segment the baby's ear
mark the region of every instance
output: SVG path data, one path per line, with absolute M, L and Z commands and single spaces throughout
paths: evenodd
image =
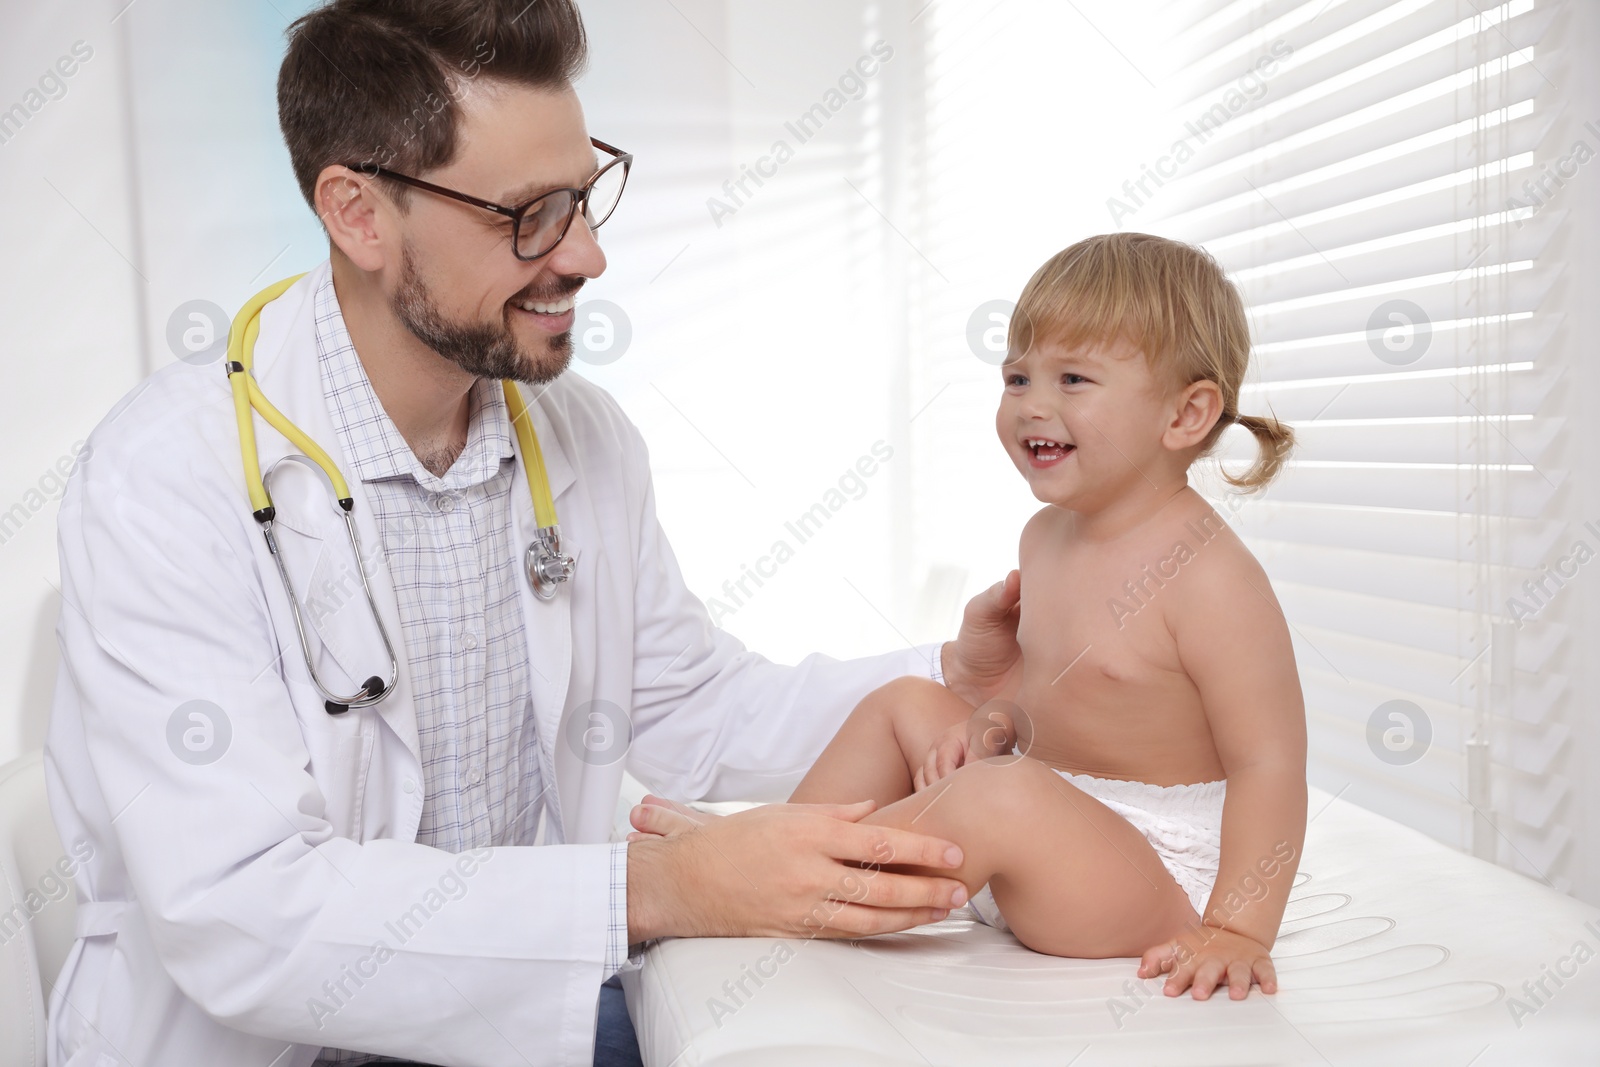
M 1222 392 L 1215 381 L 1201 380 L 1185 385 L 1176 395 L 1171 410 L 1172 418 L 1163 436 L 1163 444 L 1171 450 L 1182 451 L 1202 445 L 1223 413 Z

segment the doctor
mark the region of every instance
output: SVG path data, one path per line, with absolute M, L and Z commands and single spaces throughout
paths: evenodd
M 280 121 L 298 181 L 329 234 L 331 257 L 263 308 L 252 368 L 262 393 L 324 450 L 349 484 L 359 561 L 323 478 L 277 430 L 253 416 L 260 470 L 269 472 L 274 533 L 295 609 L 253 510 L 229 383 L 220 366 L 170 365 L 124 399 L 98 427 L 60 510 L 61 666 L 46 752 L 51 804 L 64 844 L 81 855 L 77 940 L 51 995 L 51 1067 L 289 1067 L 382 1060 L 469 1065 L 583 1064 L 600 1057 L 636 1055 L 612 979 L 633 946 L 662 935 L 803 935 L 825 900 L 831 937 L 894 930 L 932 920 L 965 900 L 959 881 L 879 873 L 843 905 L 862 863 L 959 864 L 950 842 L 856 824 L 867 809 L 768 806 L 677 837 L 612 841 L 622 771 L 681 798 L 781 798 L 862 694 L 901 674 L 931 672 L 976 703 L 1002 685 L 1015 660 L 1015 582 L 976 598 L 957 641 L 845 663 L 814 655 L 792 668 L 770 663 L 715 627 L 685 583 L 656 518 L 646 445 L 610 396 L 567 370 L 575 294 L 606 265 L 590 227 L 609 211 L 597 173 L 620 154 L 592 146 L 570 81 L 586 57 L 582 25 L 570 0 L 337 0 L 295 22 L 278 82 Z M 527 451 L 508 419 L 502 378 L 520 381 L 574 571 L 546 600 L 531 589 L 522 557 L 536 530 Z M 358 694 L 374 674 L 388 695 L 369 706 L 331 706 L 325 692 Z

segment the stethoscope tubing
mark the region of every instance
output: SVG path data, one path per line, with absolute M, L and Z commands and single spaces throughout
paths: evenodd
M 324 450 L 271 403 L 261 391 L 253 373 L 253 354 L 263 308 L 303 277 L 303 273 L 273 283 L 250 298 L 235 317 L 229 335 L 225 367 L 232 394 L 252 515 L 260 526 L 285 590 L 307 670 L 330 715 L 377 704 L 391 693 L 399 679 L 398 656 L 369 584 L 354 519 L 354 497 L 336 464 Z M 258 414 L 300 450 L 301 455 L 288 454 L 281 459 L 303 463 L 323 474 L 343 520 L 367 602 L 390 661 L 388 682 L 374 674 L 355 695 L 339 695 L 326 686 L 316 671 L 302 614 L 288 570 L 274 533 L 276 512 L 265 480 L 273 471 L 262 473 L 252 415 Z M 561 553 L 559 526 L 542 453 L 529 411 L 515 382 L 506 379 L 501 384 L 522 453 L 538 529 L 526 553 L 525 564 L 532 589 L 541 600 L 553 599 L 560 584 L 570 581 L 576 561 Z

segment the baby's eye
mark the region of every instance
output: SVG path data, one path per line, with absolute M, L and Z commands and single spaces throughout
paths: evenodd
M 1025 386 L 1027 383 L 1027 377 L 1020 374 L 1008 374 L 1003 377 L 1004 384 L 1007 386 Z
M 1071 373 L 1067 373 L 1062 376 L 1062 380 L 1064 384 L 1073 385 L 1085 383 L 1089 380 L 1083 377 L 1083 376 Z

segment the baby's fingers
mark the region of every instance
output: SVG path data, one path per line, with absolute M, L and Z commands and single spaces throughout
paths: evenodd
M 1226 975 L 1230 999 L 1235 1000 L 1246 999 L 1252 983 L 1252 970 L 1250 964 L 1243 960 L 1237 960 L 1228 964 Z
M 1172 968 L 1176 959 L 1176 942 L 1167 942 L 1150 948 L 1143 954 L 1137 973 L 1140 978 L 1152 978 L 1165 972 Z
M 1205 960 L 1195 969 L 1192 984 L 1192 996 L 1197 1000 L 1208 1000 L 1215 989 L 1226 980 L 1227 965 L 1223 960 L 1214 957 Z
M 1252 974 L 1264 993 L 1272 994 L 1277 992 L 1277 984 L 1275 968 L 1270 958 L 1262 957 L 1255 961 L 1252 967 Z
M 942 778 L 951 774 L 964 764 L 965 748 L 961 742 L 952 742 L 939 748 L 936 753 L 938 773 L 937 777 Z

